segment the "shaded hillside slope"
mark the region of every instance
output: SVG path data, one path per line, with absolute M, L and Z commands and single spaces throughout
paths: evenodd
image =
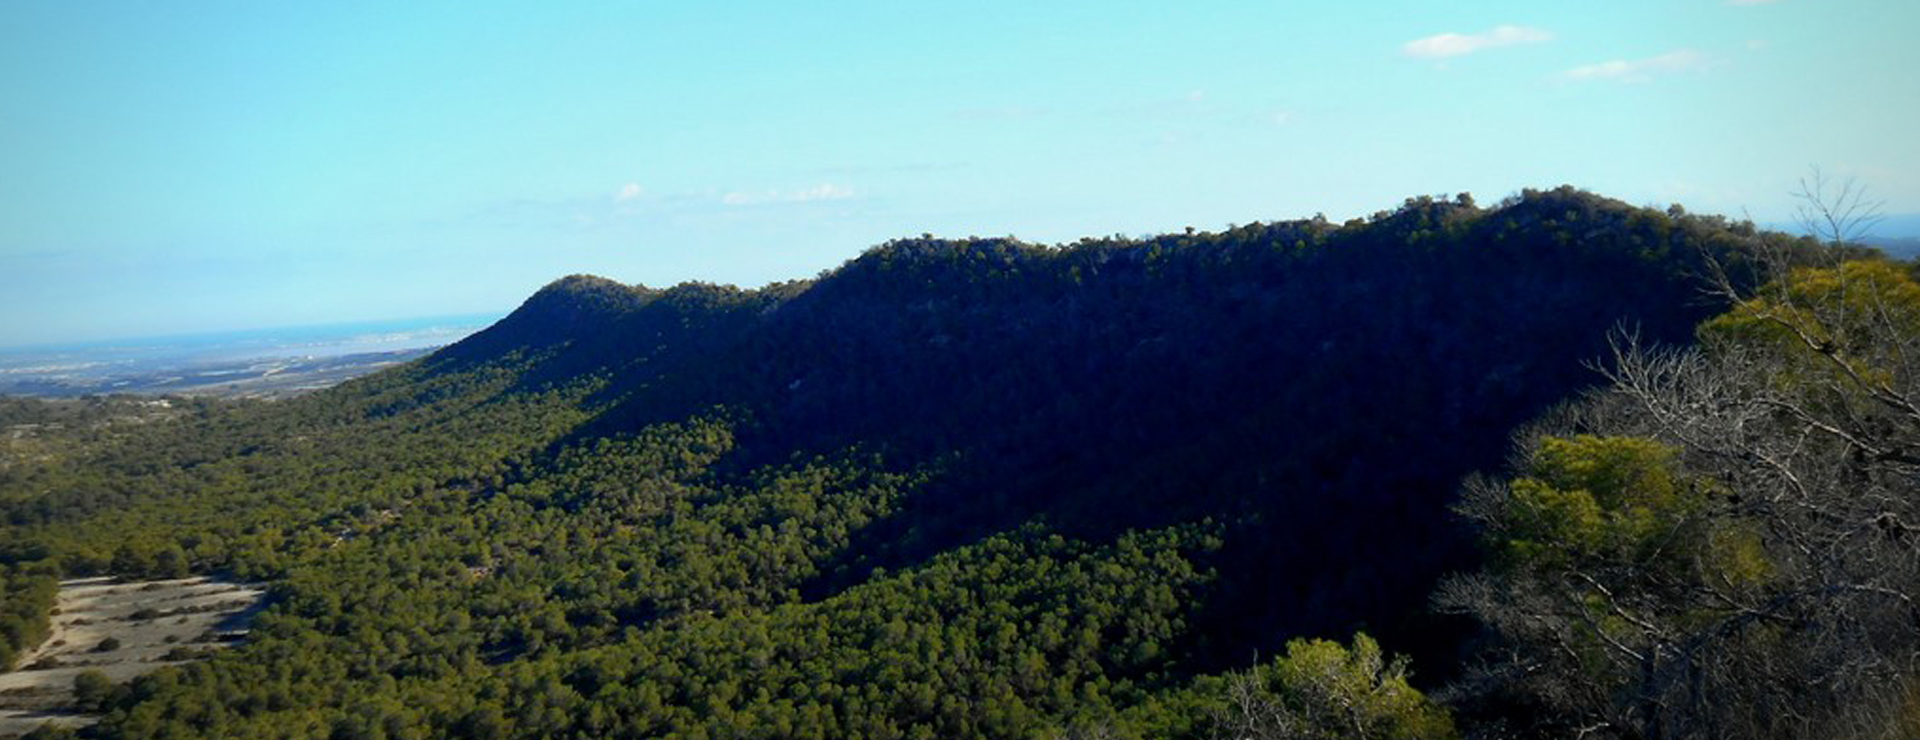
M 751 292 L 697 285 L 656 292 L 578 276 L 554 283 L 504 322 L 436 358 L 452 369 L 510 350 L 550 349 L 524 376 L 539 383 L 591 373 L 607 379 L 592 401 L 610 405 L 568 441 L 631 430 L 721 407 L 740 420 L 738 445 L 714 469 L 745 472 L 792 457 L 859 449 L 878 454 L 896 471 L 937 463 L 940 474 L 867 529 L 807 592 L 817 596 L 863 580 L 869 568 L 909 566 L 941 550 L 1039 518 L 1058 531 L 1091 538 L 1213 517 L 1228 531 L 1206 636 L 1212 656 L 1237 661 L 1294 633 L 1330 633 L 1362 623 L 1390 631 L 1424 602 L 1427 584 L 1463 554 L 1444 521 L 1450 493 L 1464 473 L 1500 464 L 1509 429 L 1596 379 L 1586 365 L 1603 354 L 1608 329 L 1632 325 L 1654 341 L 1686 342 L 1695 322 L 1714 311 L 1699 289 L 1706 254 L 1735 254 L 1742 234 L 1708 221 L 1684 221 L 1565 190 L 1532 194 L 1493 211 L 1426 199 L 1346 228 L 1313 221 L 1255 225 L 1227 232 L 1047 248 L 1005 240 L 901 240 L 874 249 L 816 282 Z

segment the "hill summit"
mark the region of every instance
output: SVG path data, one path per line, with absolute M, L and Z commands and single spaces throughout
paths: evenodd
M 544 287 L 498 324 L 416 363 L 274 405 L 214 405 L 33 473 L 6 472 L 7 552 L 84 573 L 179 556 L 196 567 L 274 581 L 274 607 L 249 646 L 127 694 L 100 732 L 275 736 L 297 727 L 422 726 L 432 735 L 1038 736 L 1093 721 L 1144 736 L 1201 735 L 1219 674 L 1288 650 L 1289 639 L 1369 633 L 1436 682 L 1455 672 L 1467 625 L 1430 612 L 1428 598 L 1441 574 L 1477 563 L 1471 532 L 1449 513 L 1462 477 L 1504 465 L 1515 429 L 1595 385 L 1610 331 L 1629 326 L 1647 343 L 1688 344 L 1699 321 L 1726 308 L 1701 292 L 1700 276 L 1716 269 L 1751 281 L 1750 254 L 1807 244 L 1718 219 L 1643 209 L 1564 187 L 1523 193 L 1488 209 L 1463 198 L 1417 198 L 1366 220 L 1264 222 L 1217 232 L 1037 245 L 1010 239 L 904 239 L 877 246 L 818 278 L 751 289 L 693 283 L 660 290 L 575 274 Z

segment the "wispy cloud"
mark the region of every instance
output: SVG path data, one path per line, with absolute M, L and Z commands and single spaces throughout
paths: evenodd
M 1709 60 L 1707 56 L 1695 50 L 1682 49 L 1657 56 L 1638 60 L 1615 60 L 1572 68 L 1562 73 L 1562 78 L 1570 80 L 1613 80 L 1633 82 L 1645 81 L 1655 75 L 1699 69 L 1705 66 Z
M 855 195 L 850 189 L 829 183 L 823 183 L 816 186 L 791 193 L 789 200 L 796 202 L 805 202 L 827 200 L 841 200 L 851 198 Z
M 980 107 L 960 109 L 950 112 L 949 117 L 954 120 L 970 122 L 1000 122 L 1032 120 L 1050 115 L 1054 112 L 1051 108 L 1040 106 L 1001 106 L 999 107 Z
M 1403 45 L 1402 50 L 1405 55 L 1416 58 L 1440 60 L 1469 54 L 1487 49 L 1518 45 L 1543 43 L 1554 38 L 1552 33 L 1543 29 L 1513 25 L 1501 25 L 1484 32 L 1471 34 L 1443 33 L 1410 41 Z
M 919 174 L 956 170 L 969 166 L 969 162 L 961 161 L 930 162 L 932 161 L 882 165 L 878 164 L 850 165 L 820 168 L 810 171 L 814 174 L 833 177 L 840 176 Z
M 1095 110 L 1100 115 L 1134 118 L 1175 118 L 1188 119 L 1217 115 L 1224 106 L 1205 90 L 1196 88 L 1181 93 L 1152 98 L 1142 98 L 1120 102 Z
M 570 196 L 513 198 L 482 204 L 453 220 L 480 223 L 492 227 L 581 231 L 627 228 L 637 224 L 657 223 L 664 219 L 708 216 L 753 206 L 794 206 L 860 199 L 861 194 L 850 187 L 827 181 L 807 187 L 756 191 L 713 188 L 694 191 L 654 191 L 630 181 L 609 191 L 605 190 L 577 192 Z M 0 253 L 0 266 L 6 262 L 5 255 Z
M 848 188 L 830 183 L 822 183 L 811 187 L 788 191 L 772 190 L 757 193 L 751 192 L 733 191 L 723 194 L 720 199 L 723 204 L 735 206 L 744 206 L 783 203 L 804 203 L 852 199 L 856 194 Z

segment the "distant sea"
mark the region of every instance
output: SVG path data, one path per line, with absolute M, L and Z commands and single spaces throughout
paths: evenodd
M 11 385 L 47 383 L 90 385 L 101 380 L 248 363 L 319 359 L 430 348 L 454 343 L 502 318 L 504 312 L 174 335 L 168 336 L 7 347 L 0 347 L 0 393 Z

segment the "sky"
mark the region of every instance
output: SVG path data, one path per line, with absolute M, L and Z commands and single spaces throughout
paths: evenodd
M 1889 215 L 1920 213 L 1919 3 L 1908 0 L 1744 0 L 1224 2 L 604 2 L 270 2 L 12 0 L 0 4 L 0 346 L 508 310 L 548 281 L 575 272 L 658 286 L 696 280 L 750 286 L 817 275 L 892 237 L 1007 235 L 1044 243 L 1326 215 L 1337 220 L 1392 208 L 1411 195 L 1470 192 L 1486 204 L 1524 188 L 1571 184 L 1622 200 L 1776 222 L 1790 219 L 1793 191 L 1810 167 L 1863 184 Z

